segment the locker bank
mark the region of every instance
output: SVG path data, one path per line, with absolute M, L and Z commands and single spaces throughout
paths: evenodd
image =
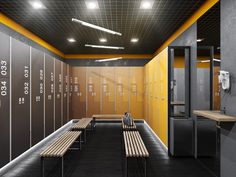
M 7 177 L 150 177 L 236 177 L 236 71 L 236 52 L 235 48 L 236 38 L 236 1 L 232 0 L 109 0 L 0 0 L 0 176 Z

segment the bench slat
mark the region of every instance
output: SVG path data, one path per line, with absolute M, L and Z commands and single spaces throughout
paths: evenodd
M 62 135 L 55 141 L 44 150 L 40 155 L 40 156 L 45 157 L 62 157 L 68 149 L 79 136 L 80 136 L 81 132 L 82 131 L 68 131 Z
M 123 134 L 124 138 L 125 148 L 126 157 L 149 157 L 149 154 L 139 133 L 138 131 L 124 131 Z
M 87 126 L 91 123 L 93 119 L 91 118 L 83 118 L 79 120 L 79 122 L 72 126 L 72 129 L 86 129 Z

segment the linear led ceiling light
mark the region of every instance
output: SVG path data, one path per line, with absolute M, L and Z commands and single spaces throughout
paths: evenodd
M 200 39 L 197 39 L 197 42 L 201 42 L 204 41 L 204 38 Z
M 140 9 L 152 9 L 154 2 L 154 0 L 142 0 L 140 5 Z
M 91 10 L 95 9 L 99 9 L 99 6 L 97 0 L 86 0 L 85 2 L 87 9 L 93 9 Z
M 209 60 L 199 60 L 196 62 L 205 63 L 209 63 L 211 61 Z M 213 61 L 217 62 L 221 62 L 221 60 L 219 59 L 213 58 Z
M 137 38 L 131 38 L 130 42 L 135 43 L 136 43 L 140 40 Z
M 99 45 L 95 45 L 85 44 L 85 47 L 100 48 L 107 49 L 114 49 L 119 50 L 120 49 L 124 49 L 124 47 L 110 46 Z
M 118 57 L 116 58 L 111 58 L 105 59 L 95 60 L 95 62 L 101 62 L 114 61 L 122 59 L 122 57 Z
M 101 38 L 98 40 L 102 43 L 106 43 L 107 41 L 107 39 L 105 38 Z
M 75 22 L 81 24 L 81 25 L 89 27 L 95 29 L 105 32 L 110 33 L 116 35 L 122 36 L 122 34 L 118 32 L 107 29 L 96 25 L 85 22 L 74 18 L 72 18 L 72 22 Z
M 30 0 L 29 3 L 34 9 L 46 9 L 45 5 L 39 0 Z
M 77 41 L 73 38 L 68 38 L 67 40 L 71 43 L 73 43 Z

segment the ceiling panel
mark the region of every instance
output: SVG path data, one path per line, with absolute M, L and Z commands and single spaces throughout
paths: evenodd
M 152 54 L 165 40 L 169 38 L 171 34 L 181 26 L 187 18 L 191 16 L 203 3 L 206 0 L 155 0 L 152 10 L 144 10 L 139 8 L 140 6 L 141 0 L 97 0 L 100 8 L 96 10 L 87 9 L 85 5 L 85 0 L 41 0 L 47 9 L 35 10 L 29 5 L 29 0 L 0 0 L 0 11 L 49 43 L 66 54 L 91 54 L 118 53 L 141 54 Z M 72 18 L 76 18 L 91 23 L 116 31 L 121 32 L 122 36 L 113 35 L 85 27 L 71 21 Z M 106 45 L 125 46 L 124 50 L 96 49 L 83 47 L 86 44 L 101 44 L 98 39 L 102 37 L 107 38 L 107 42 Z M 131 44 L 129 40 L 133 37 L 138 37 L 140 41 L 136 44 Z M 73 37 L 78 41 L 75 43 L 67 43 L 67 37 Z

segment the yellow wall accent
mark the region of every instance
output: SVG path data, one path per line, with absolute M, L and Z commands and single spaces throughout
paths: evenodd
M 154 54 L 154 56 L 158 54 L 167 47 L 178 37 L 192 25 L 204 14 L 212 7 L 218 2 L 220 1 L 218 0 L 207 0 L 191 17 L 173 34 L 172 34 L 170 38 L 163 43 L 161 47 L 157 49 L 157 50 Z
M 0 14 L 0 23 L 1 23 L 12 29 L 21 34 L 37 43 L 42 46 L 54 53 L 62 57 L 64 57 L 64 54 L 60 51 L 40 38 L 28 30 L 23 27 L 6 16 L 1 13 Z
M 149 62 L 149 63 L 145 65 L 144 70 L 144 74 L 145 74 L 144 78 L 145 92 L 144 100 L 145 105 L 144 105 L 146 120 L 150 126 L 159 137 L 166 146 L 168 146 L 168 71 L 168 48 L 166 48 Z

